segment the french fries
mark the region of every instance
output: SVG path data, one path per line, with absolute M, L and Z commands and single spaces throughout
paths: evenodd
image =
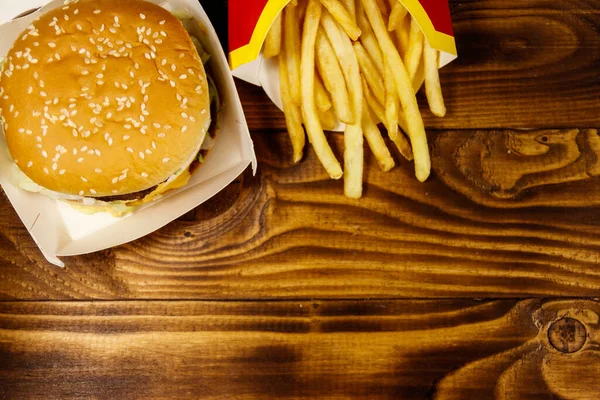
M 290 86 L 289 87 L 292 100 L 295 105 L 300 105 L 302 101 L 301 99 L 300 58 L 300 45 L 301 43 L 298 10 L 299 6 L 289 6 L 284 9 L 284 27 L 285 31 L 284 40 L 285 54 Z
M 368 111 L 366 101 L 363 101 L 363 129 L 364 135 L 371 150 L 375 156 L 381 169 L 385 172 L 389 171 L 394 167 L 395 163 L 382 137 L 380 132 Z
M 379 103 L 378 98 L 377 100 L 363 76 L 363 96 L 367 103 L 369 108 L 373 113 L 371 118 L 375 124 L 381 123 L 385 123 L 386 119 L 385 109 L 383 105 Z
M 322 112 L 324 112 L 331 109 L 332 105 L 331 101 L 330 96 L 325 87 L 320 76 L 315 74 L 315 79 L 314 83 L 315 87 L 315 97 L 317 109 Z
M 292 144 L 293 152 L 293 160 L 295 164 L 302 159 L 304 146 L 305 146 L 305 134 L 302 125 L 302 120 L 300 108 L 293 103 L 289 87 L 290 84 L 288 74 L 287 57 L 284 55 L 279 58 L 280 89 L 286 123 L 286 124 Z M 283 50 L 285 53 L 285 48 Z
M 281 98 L 287 127 L 292 145 L 294 162 L 300 162 L 307 139 L 330 177 L 334 179 L 344 178 L 344 193 L 348 198 L 357 199 L 363 195 L 364 145 L 365 140 L 383 172 L 394 168 L 395 162 L 377 125 L 381 123 L 386 127 L 390 140 L 406 160 L 414 160 L 415 175 L 420 182 L 426 180 L 430 173 L 431 165 L 425 129 L 414 93 L 424 84 L 429 106 L 433 114 L 441 117 L 447 113 L 440 85 L 438 69 L 439 52 L 430 46 L 418 25 L 399 0 L 297 0 L 288 4 L 269 32 L 263 48 L 263 57 L 278 57 Z M 344 123 L 344 170 L 336 158 L 323 130 L 334 130 L 339 122 Z
M 361 72 L 380 104 L 385 104 L 385 89 L 382 82 L 384 77 L 379 72 L 363 47 L 359 42 L 355 42 L 353 45 L 359 64 Z
M 349 124 L 354 124 L 354 117 L 350 105 L 348 92 L 342 71 L 333 49 L 323 29 L 319 28 L 316 41 L 317 51 L 317 65 L 319 73 L 322 78 L 326 88 L 331 95 L 334 109 L 338 119 L 344 123 Z
M 320 0 L 323 5 L 342 27 L 348 35 L 352 40 L 358 40 L 359 36 L 361 35 L 361 31 L 355 21 L 350 14 L 344 7 L 339 0 Z
M 271 27 L 266 37 L 264 45 L 263 54 L 265 58 L 271 58 L 276 56 L 280 54 L 281 48 L 281 42 L 282 26 L 281 15 L 278 15 L 275 21 Z
M 409 41 L 408 46 L 405 57 L 405 62 L 407 71 L 412 82 L 415 76 L 422 58 L 423 52 L 423 47 L 424 37 L 421 31 L 419 26 L 415 23 L 411 23 L 410 28 Z
M 386 61 L 384 67 L 385 103 L 385 123 L 390 139 L 395 143 L 395 139 L 398 135 L 399 130 L 398 125 L 398 121 L 399 117 L 398 113 L 399 105 L 399 100 L 395 89 L 395 85 L 392 71 L 387 62 Z
M 338 179 L 342 177 L 343 171 L 332 150 L 328 143 L 318 116 L 314 98 L 315 66 L 315 45 L 322 9 L 319 0 L 308 0 L 308 4 L 306 9 L 304 23 L 301 50 L 301 75 L 302 111 L 307 133 L 318 157 L 332 179 Z
M 323 12 L 321 23 L 340 63 L 348 90 L 355 121 L 354 124 L 347 124 L 344 133 L 344 191 L 347 198 L 359 199 L 362 195 L 362 184 L 364 160 L 364 144 L 362 128 L 362 110 L 363 96 L 362 85 L 357 85 L 361 80 L 359 65 L 350 40 L 328 12 Z
M 430 176 L 431 164 L 428 145 L 423 122 L 409 76 L 398 52 L 389 36 L 382 16 L 377 6 L 376 0 L 362 0 L 365 11 L 385 57 L 393 73 L 399 98 L 406 116 L 408 131 L 412 146 L 415 162 L 415 173 L 418 180 L 423 182 Z
M 348 12 L 352 19 L 355 24 L 356 22 L 356 7 L 355 0 L 341 0 L 342 3 L 344 7 Z
M 408 12 L 406 8 L 397 0 L 390 0 L 390 4 L 392 8 L 388 22 L 388 31 L 395 31 L 403 20 L 404 20 Z
M 438 67 L 438 56 L 439 52 L 431 47 L 428 41 L 425 41 L 424 59 L 425 69 L 425 80 L 426 94 L 431 112 L 438 117 L 444 117 L 446 113 L 446 109 L 440 85 Z

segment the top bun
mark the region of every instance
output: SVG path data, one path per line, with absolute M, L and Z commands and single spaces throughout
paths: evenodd
M 188 34 L 179 20 L 166 10 L 154 4 L 139 0 L 83 0 L 49 12 L 31 25 L 16 41 L 7 56 L 4 72 L 0 74 L 0 107 L 4 122 L 4 131 L 10 153 L 18 167 L 37 184 L 53 191 L 73 195 L 97 197 L 127 194 L 148 189 L 166 180 L 182 168 L 186 168 L 199 150 L 210 122 L 209 95 L 204 67 Z

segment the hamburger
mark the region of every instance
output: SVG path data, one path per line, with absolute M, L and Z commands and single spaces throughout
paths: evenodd
M 115 215 L 121 215 L 162 196 L 165 192 L 184 186 L 214 141 L 219 102 L 216 86 L 204 68 L 209 56 L 202 46 L 197 23 L 189 18 L 179 18 L 157 5 L 141 0 L 83 0 L 70 2 L 40 17 L 22 33 L 6 56 L 0 74 L 0 116 L 8 149 L 17 168 L 22 188 L 68 202 L 86 212 L 108 211 Z

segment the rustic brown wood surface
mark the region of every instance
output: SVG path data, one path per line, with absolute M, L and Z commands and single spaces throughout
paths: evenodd
M 600 361 L 598 321 L 600 305 L 593 301 L 573 301 L 507 300 L 491 301 L 455 300 L 395 301 L 184 302 L 12 302 L 0 303 L 3 327 L 0 331 L 0 399 L 61 399 L 66 398 L 147 399 L 202 398 L 221 399 L 313 399 L 317 398 L 396 399 L 531 399 L 535 398 L 598 399 L 600 373 L 597 366 Z
M 595 0 L 450 0 L 460 57 L 440 73 L 449 116 L 441 120 L 428 113 L 423 94 L 419 95 L 431 145 L 433 177 L 423 185 L 415 180 L 412 165 L 395 155 L 398 167 L 383 174 L 368 154 L 364 199 L 357 201 L 344 199 L 341 181 L 330 181 L 311 150 L 300 165 L 293 165 L 283 117 L 258 87 L 237 82 L 261 167 L 255 177 L 245 173 L 217 197 L 150 236 L 107 251 L 65 259 L 65 270 L 47 264 L 4 195 L 0 194 L 0 399 L 258 398 L 478 399 L 600 399 L 598 326 L 600 283 L 600 30 L 600 3 Z M 338 156 L 342 150 L 342 135 L 328 136 Z

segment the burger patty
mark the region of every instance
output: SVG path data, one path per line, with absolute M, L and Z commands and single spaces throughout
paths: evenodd
M 121 195 L 110 196 L 102 197 L 95 197 L 95 199 L 101 201 L 105 202 L 122 201 L 131 201 L 138 200 L 142 199 L 155 190 L 159 186 L 157 185 L 152 187 L 145 190 L 127 194 Z
M 152 187 L 145 190 L 127 194 L 111 196 L 99 197 L 94 197 L 94 199 L 105 202 L 122 201 L 134 201 L 142 199 L 157 189 L 159 185 L 156 185 Z M 189 169 L 191 174 L 199 167 L 200 163 L 196 158 L 190 165 Z M 208 152 L 204 151 L 199 152 L 204 156 Z

